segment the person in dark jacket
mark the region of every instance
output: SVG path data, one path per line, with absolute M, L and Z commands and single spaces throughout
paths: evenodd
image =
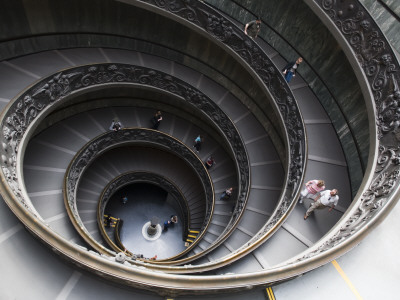
M 220 199 L 221 200 L 229 200 L 232 194 L 233 188 L 231 187 L 227 189 L 221 194 Z
M 299 65 L 303 60 L 302 56 L 301 58 L 300 56 L 295 62 L 289 62 L 282 70 L 283 75 L 284 73 L 285 80 L 289 83 L 290 81 L 295 75 Z
M 115 132 L 120 130 L 121 128 L 122 130 L 122 125 L 120 121 L 116 119 L 115 119 L 113 120 L 112 121 L 112 122 L 109 128 L 110 130 L 115 131 Z
M 259 17 L 255 20 L 251 21 L 245 25 L 244 31 L 246 35 L 247 35 L 254 39 L 257 38 L 261 28 L 261 20 Z
M 153 129 L 157 130 L 162 120 L 162 116 L 161 111 L 157 111 L 156 113 L 151 120 L 152 124 L 152 129 Z

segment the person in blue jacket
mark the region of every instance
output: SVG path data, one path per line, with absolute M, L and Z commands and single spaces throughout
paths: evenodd
M 300 57 L 294 62 L 289 62 L 282 70 L 283 75 L 284 73 L 285 80 L 289 83 L 291 80 L 295 75 L 300 63 L 302 63 L 303 59 L 304 58 Z

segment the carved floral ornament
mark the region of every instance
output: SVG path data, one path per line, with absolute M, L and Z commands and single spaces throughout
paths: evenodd
M 244 175 L 240 188 L 247 191 L 249 179 L 248 175 L 249 165 L 247 155 L 244 149 L 242 140 L 233 124 L 222 110 L 201 92 L 191 87 L 184 82 L 161 72 L 146 68 L 120 64 L 103 64 L 86 67 L 74 68 L 57 74 L 41 81 L 18 98 L 7 111 L 2 123 L 2 147 L 1 152 L 3 173 L 14 194 L 21 203 L 25 203 L 20 190 L 16 171 L 17 161 L 16 162 L 20 142 L 27 129 L 39 114 L 43 113 L 50 108 L 52 104 L 81 89 L 107 83 L 133 83 L 152 86 L 177 95 L 203 112 L 210 117 L 227 137 L 227 141 L 231 143 L 233 151 L 237 158 L 238 168 Z M 245 202 L 245 198 L 239 200 Z M 28 204 L 26 209 L 30 209 Z
M 218 125 L 214 107 L 206 101 L 206 97 L 188 88 L 184 83 L 177 81 L 169 76 L 156 71 L 138 67 L 123 65 L 105 65 L 92 66 L 88 69 L 78 68 L 57 74 L 45 83 L 40 83 L 22 96 L 14 103 L 2 124 L 3 134 L 3 146 L 2 150 L 3 172 L 9 185 L 20 202 L 24 204 L 24 200 L 21 195 L 16 170 L 16 156 L 22 136 L 35 118 L 55 102 L 81 88 L 111 82 L 135 82 L 154 86 L 176 94 L 188 100 L 197 98 L 202 105 L 204 104 L 212 114 L 214 122 Z M 202 7 L 203 19 L 206 15 L 207 31 L 239 53 L 254 69 L 274 96 L 277 102 L 288 130 L 290 145 L 290 170 L 295 173 L 289 175 L 289 186 L 287 195 L 293 194 L 296 188 L 300 186 L 303 168 L 298 172 L 298 166 L 304 166 L 305 145 L 304 140 L 304 132 L 301 119 L 298 113 L 297 107 L 287 86 L 276 73 L 277 71 L 267 57 L 258 49 L 256 45 L 244 37 L 234 26 L 230 26 L 228 21 L 214 15 L 207 8 L 196 1 L 157 1 L 155 2 L 172 4 L 185 3 L 184 7 L 173 6 L 169 8 L 185 14 L 188 20 L 200 24 L 196 18 L 196 6 Z M 237 145 L 241 140 L 237 134 L 229 132 L 230 128 L 228 122 L 220 124 L 225 134 L 232 137 L 232 144 Z M 248 163 L 241 162 L 248 157 L 243 153 L 236 153 L 236 146 L 233 151 L 240 157 L 239 168 L 245 174 L 249 172 Z M 284 197 L 284 207 L 288 207 L 292 197 Z M 241 199 L 245 199 L 245 192 L 240 193 Z M 245 183 L 241 188 L 245 191 L 247 187 Z M 238 204 L 243 207 L 245 203 L 243 201 Z M 298 120 L 293 122 L 293 117 Z
M 193 106 L 211 119 L 230 145 L 235 158 L 236 166 L 240 180 L 238 188 L 240 192 L 237 202 L 237 209 L 243 209 L 247 201 L 248 189 L 250 178 L 248 157 L 242 140 L 232 122 L 220 108 L 202 93 L 184 82 L 161 72 L 146 68 L 122 64 L 101 64 L 74 68 L 56 74 L 41 81 L 27 91 L 14 101 L 5 113 L 2 124 L 3 133 L 1 154 L 3 159 L 2 170 L 9 188 L 13 194 L 12 198 L 16 198 L 21 205 L 33 215 L 36 216 L 34 208 L 30 205 L 30 200 L 25 198 L 20 186 L 17 169 L 23 167 L 17 164 L 17 157 L 21 141 L 24 135 L 28 133 L 29 127 L 36 121 L 38 116 L 42 116 L 48 113 L 54 103 L 61 101 L 73 93 L 85 88 L 113 83 L 118 84 L 132 83 L 155 87 L 174 94 Z M 235 214 L 228 225 L 232 228 L 238 221 L 241 214 Z M 79 172 L 73 170 L 70 175 L 71 181 L 78 180 Z M 89 157 L 91 152 L 95 152 L 98 145 L 91 145 L 86 154 Z M 85 165 L 87 157 L 83 156 L 79 160 L 79 165 Z M 79 219 L 77 212 L 73 208 L 71 212 L 75 218 Z M 73 199 L 71 190 L 67 190 L 69 199 Z M 208 210 L 206 218 L 210 218 L 210 210 Z M 70 202 L 70 206 L 74 208 L 74 203 Z
M 87 237 L 91 235 L 80 218 L 76 203 L 76 195 L 78 191 L 80 179 L 86 168 L 90 164 L 103 153 L 114 146 L 129 144 L 145 144 L 158 145 L 161 149 L 165 149 L 178 155 L 190 165 L 197 172 L 203 187 L 205 195 L 206 215 L 201 230 L 207 227 L 211 217 L 214 205 L 214 192 L 210 178 L 201 160 L 182 143 L 167 135 L 158 131 L 140 128 L 129 128 L 114 132 L 112 131 L 101 135 L 93 140 L 82 149 L 72 160 L 65 177 L 64 187 L 67 197 L 66 202 L 68 211 L 72 213 L 72 217 L 71 221 L 79 227 L 84 232 Z M 118 185 L 114 180 L 112 187 L 107 190 L 102 200 L 102 207 L 118 186 L 139 175 L 145 178 L 151 178 L 161 183 L 166 186 L 170 186 L 172 192 L 176 190 L 168 181 L 160 179 L 160 177 L 153 174 L 144 175 L 143 172 L 137 175 L 139 173 L 132 173 L 125 176 L 118 177 Z
M 243 31 L 223 16 L 208 6 L 196 0 L 140 0 L 156 7 L 167 11 L 203 29 L 210 35 L 224 44 L 230 49 L 237 53 L 253 70 L 261 79 L 265 87 L 268 89 L 282 114 L 282 118 L 287 129 L 289 140 L 291 145 L 295 145 L 296 149 L 290 158 L 296 158 L 304 165 L 305 151 L 304 128 L 297 104 L 291 91 L 282 76 L 279 76 L 280 72 L 269 58 L 256 43 L 243 33 Z M 291 183 L 295 186 L 300 183 L 293 181 Z
M 358 202 L 358 211 L 351 215 L 347 215 L 345 225 L 338 229 L 333 236 L 296 261 L 301 261 L 333 248 L 343 242 L 364 226 L 386 206 L 389 201 L 395 201 L 394 197 L 400 187 L 398 182 L 400 166 L 399 162 L 400 124 L 400 115 L 399 64 L 388 42 L 382 33 L 379 27 L 360 2 L 355 0 L 314 0 L 312 5 L 318 6 L 334 23 L 337 28 L 346 39 L 351 47 L 367 79 L 374 98 L 375 114 L 379 144 L 379 151 L 373 178 L 369 186 L 363 192 L 361 198 L 353 200 Z M 274 76 L 276 71 L 273 65 L 250 39 L 243 36 L 242 31 L 209 7 L 199 1 L 191 0 L 140 0 L 170 12 L 202 28 L 229 47 L 235 50 L 253 68 L 268 87 L 278 104 L 282 115 L 292 106 L 293 98 L 284 83 L 277 84 L 281 76 Z M 290 124 L 290 119 L 284 117 L 286 127 L 291 131 L 289 140 L 291 145 L 289 181 L 298 184 L 296 180 L 302 176 L 302 167 L 300 173 L 296 173 L 300 165 L 304 164 L 303 156 L 297 151 L 304 151 L 304 145 L 298 142 L 304 134 L 296 124 Z M 284 205 L 286 201 L 290 201 L 290 197 L 285 196 Z M 263 230 L 268 230 L 270 223 Z M 283 99 L 283 103 L 278 103 Z
M 334 236 L 319 246 L 317 250 L 307 254 L 308 258 L 339 245 L 349 237 L 353 235 L 380 211 L 391 201 L 398 188 L 399 166 L 399 150 L 398 145 L 400 140 L 398 107 L 399 95 L 398 91 L 399 73 L 399 67 L 388 43 L 384 38 L 378 27 L 359 2 L 355 1 L 320 1 L 314 1 L 325 11 L 352 46 L 355 53 L 374 93 L 376 112 L 375 116 L 379 134 L 379 155 L 375 168 L 375 174 L 371 183 L 364 191 L 361 198 L 357 199 L 358 209 L 351 215 L 346 216 L 346 225 L 336 229 Z M 2 123 L 3 135 L 3 148 L 2 153 L 3 171 L 10 186 L 17 181 L 15 173 L 15 157 L 20 139 L 14 138 L 19 133 L 18 129 L 26 125 L 18 122 L 14 124 L 16 130 L 11 130 L 9 124 Z M 196 19 L 199 13 L 198 6 L 205 12 L 208 8 L 197 1 L 144 1 L 160 7 L 167 6 L 166 10 L 178 13 L 183 17 L 196 24 L 203 24 Z M 209 33 L 215 33 L 215 37 L 223 41 L 227 41 L 239 35 L 234 27 L 229 28 L 227 35 L 222 35 L 220 28 L 229 26 L 227 22 L 207 11 L 208 29 Z M 266 62 L 245 46 L 237 49 L 246 49 L 241 57 L 253 60 L 255 66 L 261 65 Z M 53 86 L 51 94 L 62 93 L 62 84 Z M 263 80 L 267 80 L 274 70 L 267 67 L 264 76 L 260 76 Z M 254 51 L 254 46 L 246 39 L 245 44 L 249 45 Z M 18 183 L 16 183 L 15 192 L 17 196 L 19 190 Z M 10 147 L 4 147 L 6 142 L 10 142 Z M 295 136 L 291 139 L 296 142 L 297 138 Z M 259 272 L 259 276 L 263 276 L 263 272 Z M 36 109 L 43 110 L 39 105 Z M 294 128 L 293 132 L 300 133 Z M 12 117 L 10 122 L 16 121 Z M 7 151 L 13 152 L 10 156 Z M 304 145 L 298 148 L 304 149 Z M 280 100 L 286 97 L 279 97 Z
M 135 66 L 118 64 L 104 64 L 85 67 L 79 67 L 58 73 L 40 82 L 22 95 L 11 106 L 2 122 L 3 138 L 2 159 L 3 163 L 2 170 L 8 184 L 14 195 L 25 208 L 32 212 L 31 208 L 22 195 L 17 174 L 17 156 L 20 141 L 28 128 L 39 115 L 44 114 L 54 104 L 72 93 L 84 88 L 107 83 L 136 83 L 153 86 L 178 95 L 208 115 L 224 133 L 231 145 L 237 162 L 240 175 L 239 197 L 232 221 L 227 227 L 226 232 L 234 226 L 234 219 L 240 217 L 240 212 L 246 205 L 249 183 L 249 167 L 247 153 L 240 148 L 243 142 L 228 118 L 218 107 L 203 94 L 177 79 L 157 71 Z M 236 52 L 252 67 L 262 80 L 265 86 L 273 96 L 281 113 L 282 119 L 287 128 L 290 170 L 289 178 L 282 201 L 282 207 L 289 209 L 293 200 L 293 196 L 301 185 L 305 160 L 305 139 L 303 124 L 295 102 L 289 89 L 280 76 L 275 76 L 279 72 L 265 54 L 239 30 L 232 24 L 205 6 L 201 4 L 201 23 L 197 16 L 198 12 L 195 8 L 199 3 L 195 1 L 183 1 L 184 7 L 179 6 L 180 1 L 158 1 L 158 3 L 170 3 L 169 9 L 183 14 L 186 19 L 202 26 L 212 35 L 224 43 Z M 288 211 L 277 209 L 275 215 L 265 227 L 269 228 Z M 72 174 L 71 178 L 75 178 L 79 174 Z
M 367 79 L 372 92 L 375 106 L 375 114 L 379 145 L 378 155 L 373 176 L 370 185 L 366 187 L 360 198 L 353 200 L 358 202 L 358 208 L 346 217 L 346 221 L 326 240 L 310 252 L 296 261 L 304 260 L 331 249 L 337 246 L 351 238 L 381 211 L 389 207 L 388 203 L 399 200 L 394 198 L 399 189 L 400 165 L 400 114 L 399 65 L 391 48 L 378 26 L 362 5 L 357 1 L 320 0 L 316 2 L 329 16 L 350 45 Z
M 162 176 L 155 173 L 135 171 L 123 174 L 119 176 L 110 182 L 105 188 L 102 193 L 102 197 L 100 200 L 100 215 L 104 215 L 104 210 L 107 204 L 110 199 L 117 191 L 125 186 L 138 182 L 149 182 L 158 186 L 162 187 L 178 204 L 182 212 L 181 217 L 183 218 L 184 228 L 188 228 L 188 224 L 189 208 L 187 202 L 178 187 L 172 182 L 166 178 Z
M 4 163 L 2 169 L 9 186 L 22 205 L 33 213 L 32 209 L 22 195 L 16 173 L 16 159 L 20 142 L 27 129 L 39 114 L 43 114 L 56 102 L 81 89 L 107 83 L 135 83 L 155 87 L 177 95 L 201 111 L 211 119 L 227 138 L 235 157 L 239 174 L 238 200 L 234 212 L 233 217 L 227 226 L 223 234 L 229 232 L 240 218 L 247 201 L 249 182 L 249 164 L 246 151 L 240 136 L 231 121 L 221 109 L 204 94 L 180 80 L 155 70 L 130 65 L 118 64 L 101 64 L 70 69 L 56 74 L 40 82 L 26 92 L 13 103 L 7 113 L 2 125 L 3 133 L 3 143 L 2 156 Z M 303 122 L 292 120 L 296 115 L 295 107 L 289 97 L 289 105 L 280 99 L 280 107 L 286 122 L 289 126 L 287 135 L 292 136 L 290 146 L 292 147 L 290 153 L 293 158 L 298 154 L 302 154 L 291 161 L 303 161 L 304 154 L 301 150 L 304 137 L 300 128 L 295 131 L 294 127 L 301 126 Z M 289 180 L 286 189 L 288 195 L 293 195 L 301 180 L 302 168 L 298 170 L 292 166 L 291 171 L 294 175 L 288 175 L 294 180 Z M 283 206 L 289 208 L 294 197 L 283 197 L 287 203 Z M 282 210 L 278 210 L 278 216 L 270 221 L 274 223 L 285 214 Z M 79 173 L 71 173 L 71 179 L 78 178 Z M 81 163 L 86 163 L 83 156 Z
M 228 48 L 240 56 L 242 60 L 246 62 L 260 78 L 264 87 L 268 90 L 276 104 L 280 116 L 284 123 L 289 145 L 288 147 L 289 159 L 289 168 L 287 185 L 284 188 L 284 194 L 281 198 L 281 205 L 290 209 L 292 203 L 296 194 L 300 189 L 304 174 L 306 152 L 305 139 L 305 131 L 303 121 L 296 102 L 292 93 L 286 82 L 274 64 L 258 45 L 253 40 L 243 33 L 243 30 L 234 24 L 209 6 L 197 0 L 139 0 L 142 2 L 166 11 L 193 24 L 202 29 L 214 38 L 221 42 Z M 282 215 L 283 210 L 276 209 L 277 218 L 281 219 L 287 211 Z M 275 223 L 272 219 L 264 226 L 268 228 L 270 222 Z M 234 212 L 235 213 L 241 208 L 237 206 Z M 230 230 L 229 226 L 226 230 Z

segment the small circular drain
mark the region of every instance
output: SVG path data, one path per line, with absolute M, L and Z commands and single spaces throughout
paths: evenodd
M 151 241 L 157 240 L 161 235 L 162 231 L 161 225 L 159 224 L 157 224 L 154 228 L 152 225 L 150 220 L 149 222 L 145 223 L 143 227 L 142 228 L 142 234 L 145 239 Z M 150 231 L 151 235 L 149 233 Z

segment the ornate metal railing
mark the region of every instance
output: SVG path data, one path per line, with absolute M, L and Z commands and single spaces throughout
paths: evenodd
M 108 236 L 104 228 L 104 224 L 101 220 L 108 202 L 118 190 L 128 185 L 144 182 L 153 184 L 160 187 L 167 192 L 169 197 L 171 197 L 178 205 L 180 213 L 179 214 L 179 219 L 182 224 L 182 239 L 184 240 L 190 225 L 190 213 L 187 201 L 179 188 L 172 182 L 163 176 L 153 172 L 135 171 L 122 174 L 108 183 L 102 192 L 98 203 L 97 212 L 97 218 L 100 231 L 105 239 Z
M 400 129 L 400 116 L 398 109 L 400 102 L 400 78 L 399 63 L 388 42 L 385 38 L 379 27 L 363 6 L 357 1 L 342 1 L 320 0 L 318 1 L 306 1 L 309 5 L 321 18 L 338 39 L 350 61 L 354 62 L 355 72 L 361 74 L 358 78 L 363 91 L 370 117 L 370 134 L 371 148 L 367 172 L 361 186 L 351 206 L 337 225 L 323 238 L 315 245 L 295 259 L 291 261 L 289 265 L 311 261 L 320 264 L 346 252 L 362 239 L 368 231 L 383 219 L 383 218 L 397 202 L 399 198 L 400 158 Z
M 80 90 L 106 83 L 134 83 L 157 87 L 162 90 L 179 95 L 189 103 L 198 108 L 217 125 L 230 142 L 238 166 L 239 186 L 238 200 L 233 217 L 224 233 L 225 236 L 218 239 L 214 246 L 221 242 L 234 227 L 240 218 L 246 203 L 249 183 L 249 170 L 247 156 L 240 146 L 242 142 L 233 125 L 222 111 L 203 94 L 184 83 L 160 72 L 140 67 L 113 64 L 77 68 L 62 72 L 36 85 L 31 89 L 23 94 L 9 108 L 5 114 L 3 125 L 4 139 L 10 143 L 3 148 L 2 155 L 7 165 L 2 169 L 8 184 L 7 188 L 10 195 L 14 194 L 23 206 L 38 217 L 25 192 L 20 186 L 21 166 L 17 164 L 17 153 L 24 153 L 18 150 L 21 140 L 28 139 L 27 128 L 36 126 L 34 121 L 44 117 L 57 102 Z M 202 24 L 207 35 L 212 35 L 229 46 L 230 50 L 241 55 L 239 61 L 245 61 L 256 70 L 258 80 L 262 82 L 267 93 L 271 93 L 275 97 L 277 109 L 280 113 L 288 130 L 286 138 L 286 142 L 289 149 L 288 154 L 289 169 L 285 185 L 285 192 L 271 220 L 282 220 L 293 206 L 295 196 L 303 176 L 303 169 L 305 152 L 304 135 L 303 125 L 295 103 L 289 89 L 280 76 L 272 76 L 280 73 L 260 50 L 257 45 L 253 43 L 238 29 L 234 27 L 221 16 L 215 14 L 205 6 L 196 2 L 194 6 L 199 5 L 202 16 Z M 222 29 L 226 29 L 230 36 L 220 35 Z
M 73 94 L 89 88 L 106 84 L 110 87 L 114 84 L 133 84 L 156 88 L 175 95 L 200 111 L 210 120 L 224 137 L 234 156 L 239 179 L 237 207 L 244 207 L 247 200 L 248 190 L 250 179 L 248 158 L 240 136 L 232 122 L 223 111 L 204 94 L 183 81 L 158 71 L 142 67 L 120 64 L 102 64 L 69 69 L 41 81 L 17 98 L 3 114 L 3 141 L 2 156 L 4 164 L 2 168 L 7 183 L 20 203 L 28 210 L 40 218 L 36 213 L 26 193 L 20 186 L 21 177 L 16 174 L 21 174 L 21 165 L 17 164 L 17 152 L 24 154 L 18 149 L 21 141 L 29 136 L 28 131 L 29 127 L 37 126 L 38 116 L 42 118 L 64 99 Z M 236 214 L 232 219 L 231 224 L 236 223 L 240 217 Z
M 400 187 L 399 183 L 400 173 L 400 114 L 398 110 L 400 103 L 400 66 L 389 44 L 376 23 L 366 10 L 358 1 L 313 0 L 306 0 L 310 7 L 316 12 L 338 39 L 350 61 L 354 63 L 355 71 L 360 75 L 358 79 L 363 91 L 370 118 L 370 157 L 366 173 L 361 186 L 349 209 L 331 231 L 313 246 L 298 256 L 283 263 L 278 266 L 256 274 L 244 274 L 240 279 L 242 283 L 232 276 L 227 281 L 231 284 L 241 284 L 269 283 L 293 277 L 322 265 L 343 254 L 356 245 L 373 227 L 377 225 L 397 202 L 400 196 Z M 248 244 L 242 248 L 247 251 Z M 252 240 L 249 244 L 260 241 Z
M 159 12 L 177 21 L 185 24 L 190 23 L 194 29 L 207 36 L 211 36 L 218 41 L 225 50 L 238 58 L 238 63 L 244 63 L 246 67 L 250 67 L 256 80 L 275 105 L 276 112 L 283 124 L 287 149 L 287 158 L 288 168 L 280 199 L 270 218 L 251 241 L 238 251 L 221 260 L 212 263 L 217 264 L 223 264 L 234 259 L 238 259 L 248 252 L 253 250 L 260 245 L 274 233 L 284 221 L 294 207 L 303 179 L 307 153 L 304 124 L 296 102 L 292 93 L 281 73 L 258 45 L 239 28 L 212 8 L 199 1 L 173 0 L 168 1 L 146 0 L 139 1 L 131 0 L 119 0 L 119 1 L 142 7 L 149 10 Z M 210 252 L 218 247 L 233 230 L 238 222 L 231 221 L 220 236 L 202 254 Z M 234 210 L 232 219 L 240 219 L 244 210 L 243 202 L 239 201 Z M 192 260 L 195 256 L 190 258 L 178 261 L 180 263 L 186 263 Z M 239 190 L 239 199 L 243 198 Z M 209 264 L 208 270 L 213 265 Z
M 124 252 L 125 246 L 124 246 L 120 237 L 120 232 L 122 228 L 123 222 L 123 220 L 122 219 L 118 219 L 116 222 L 114 234 L 115 244 L 118 248 L 118 252 Z M 132 257 L 132 253 L 130 252 L 126 254 Z
M 199 290 L 214 289 L 212 290 L 225 289 L 228 281 L 231 289 L 245 288 L 249 285 L 263 284 L 269 281 L 268 271 L 253 274 L 237 275 L 212 276 L 196 280 L 194 276 L 176 276 L 134 268 L 125 265 L 115 268 L 115 263 L 71 244 L 59 237 L 43 223 L 32 217 L 37 216 L 23 187 L 21 176 L 21 161 L 26 143 L 30 136 L 32 130 L 51 110 L 50 108 L 74 92 L 105 83 L 136 83 L 152 86 L 178 95 L 207 114 L 221 129 L 225 136 L 231 140 L 232 152 L 237 155 L 235 146 L 242 143 L 240 137 L 230 132 L 231 126 L 226 116 L 220 114 L 205 96 L 184 84 L 172 82 L 171 77 L 156 71 L 144 68 L 124 65 L 99 65 L 101 66 L 81 67 L 60 73 L 39 83 L 16 99 L 3 114 L 2 122 L 3 136 L 3 146 L 1 150 L 3 165 L 2 180 L 8 184 L 2 186 L 4 197 L 23 222 L 56 251 L 62 253 L 76 263 L 101 273 L 105 277 L 118 277 L 121 282 L 158 290 L 169 289 L 174 291 L 192 289 Z M 290 90 L 270 61 L 254 43 L 228 21 L 198 1 L 157 1 L 161 5 L 169 5 L 167 10 L 171 11 L 183 22 L 189 22 L 217 40 L 229 53 L 238 55 L 238 61 L 245 61 L 253 70 L 258 82 L 275 99 L 277 108 L 288 131 L 286 138 L 289 168 L 285 184 L 285 190 L 278 207 L 271 219 L 275 221 L 284 219 L 294 203 L 297 192 L 302 180 L 305 155 L 304 131 L 302 121 Z M 244 206 L 248 187 L 242 177 L 249 173 L 247 157 L 241 152 L 238 160 L 240 179 L 239 199 L 234 216 L 238 216 L 237 209 Z M 280 280 L 288 277 L 288 272 L 282 276 L 283 272 L 274 270 L 273 280 Z M 182 272 L 183 268 L 165 267 L 166 270 L 178 269 Z M 307 269 L 303 268 L 300 273 Z
M 129 257 L 133 257 L 133 253 L 127 250 L 126 249 L 121 240 L 120 236 L 121 228 L 122 230 L 123 220 L 121 219 L 117 219 L 116 223 L 115 221 L 115 226 L 114 235 L 115 245 L 112 241 L 109 245 L 111 245 L 113 249 L 117 251 L 119 254 L 119 252 L 123 252 Z
M 203 163 L 197 155 L 185 145 L 176 139 L 164 133 L 155 130 L 140 128 L 126 128 L 115 132 L 113 131 L 102 134 L 85 145 L 75 156 L 71 161 L 64 178 L 64 200 L 67 211 L 70 218 L 77 231 L 88 244 L 101 253 L 106 254 L 111 254 L 99 242 L 95 240 L 86 228 L 80 217 L 77 207 L 76 199 L 80 181 L 86 169 L 102 154 L 113 148 L 128 145 L 149 145 L 177 155 L 190 166 L 197 175 L 202 185 L 204 193 L 205 215 L 201 232 L 205 231 L 212 217 L 214 208 L 214 191 L 211 179 Z M 160 176 L 155 176 L 141 172 L 127 174 L 119 177 L 108 186 L 102 195 L 104 197 L 99 202 L 97 218 L 101 225 L 104 207 L 106 202 L 116 189 L 132 180 L 137 179 L 141 176 L 147 179 L 152 179 L 161 182 Z M 105 234 L 103 226 L 100 226 L 100 231 Z M 168 185 L 169 181 L 163 180 L 162 183 Z M 172 191 L 176 190 L 169 184 Z

